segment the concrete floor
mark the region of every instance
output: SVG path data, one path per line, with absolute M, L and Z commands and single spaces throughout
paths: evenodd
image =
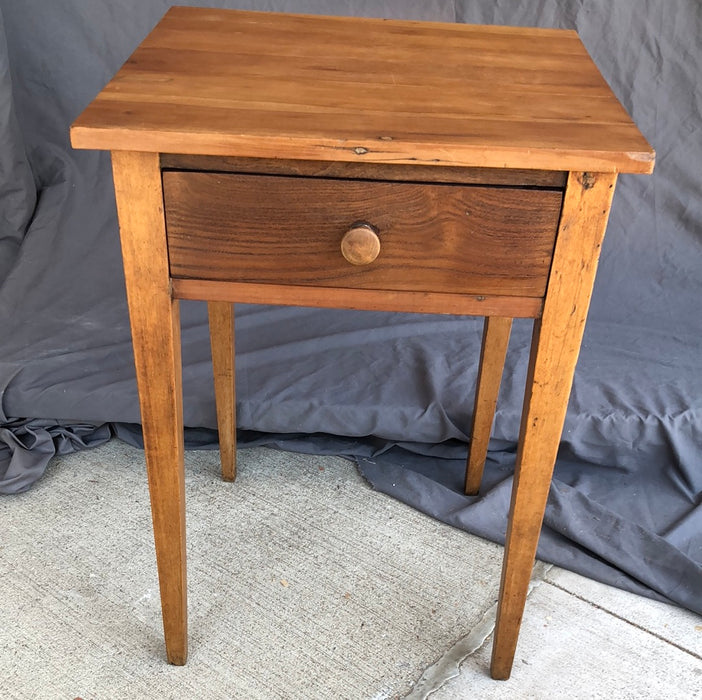
M 230 486 L 218 480 L 217 452 L 188 452 L 187 470 L 190 655 L 188 665 L 179 669 L 165 664 L 143 453 L 115 440 L 100 448 L 54 459 L 43 479 L 29 493 L 0 499 L 0 698 L 176 698 L 348 698 L 353 700 L 487 698 L 702 698 L 702 617 L 626 593 L 556 568 L 537 564 L 511 680 L 494 682 L 487 676 L 495 607 L 502 548 L 437 522 L 386 496 L 372 491 L 346 459 L 306 456 L 257 448 L 241 451 L 238 482 Z

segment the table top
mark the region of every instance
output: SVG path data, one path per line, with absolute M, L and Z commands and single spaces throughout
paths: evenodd
M 72 144 L 78 148 L 310 160 L 530 169 L 647 173 L 652 172 L 655 154 L 612 92 L 574 31 L 286 14 L 179 7 L 170 10 L 72 126 Z

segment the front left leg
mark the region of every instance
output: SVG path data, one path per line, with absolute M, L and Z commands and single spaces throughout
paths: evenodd
M 119 217 L 123 259 L 140 404 L 162 607 L 163 624 L 168 662 L 181 666 L 187 660 L 187 607 L 183 430 L 179 304 L 171 295 L 158 154 L 133 152 L 112 152 L 112 162 Z

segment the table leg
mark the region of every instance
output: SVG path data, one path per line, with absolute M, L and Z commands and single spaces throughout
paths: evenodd
M 183 436 L 179 306 L 171 296 L 158 154 L 113 151 L 112 158 L 126 284 L 139 395 L 161 597 L 165 640 L 168 662 L 179 665 L 185 664 L 187 656 L 187 613 Z
M 485 317 L 479 368 L 477 381 L 469 450 L 466 466 L 465 491 L 466 495 L 476 495 L 480 488 L 495 412 L 512 323 L 512 319 L 504 317 Z
M 591 295 L 598 261 L 616 180 L 616 174 L 570 173 L 567 184 L 542 317 L 535 324 L 507 531 L 490 675 L 496 679 L 507 679 L 510 675 L 552 475 Z
M 236 406 L 235 383 L 235 354 L 234 305 L 228 302 L 208 302 L 208 308 L 217 416 L 222 476 L 225 481 L 234 481 L 236 477 Z

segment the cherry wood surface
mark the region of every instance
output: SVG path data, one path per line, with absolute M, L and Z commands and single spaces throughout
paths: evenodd
M 369 182 L 352 180 L 166 171 L 163 175 L 170 266 L 172 278 L 388 290 L 539 297 L 544 295 L 563 194 L 552 190 L 426 184 Z M 365 265 L 352 265 L 342 256 L 341 243 L 348 230 L 359 221 L 371 224 L 378 232 L 381 250 L 374 261 Z
M 236 402 L 235 379 L 235 339 L 234 304 L 224 302 L 210 301 L 208 305 L 208 314 L 214 379 L 218 435 L 222 476 L 225 481 L 234 481 L 236 476 Z
M 467 495 L 476 495 L 479 491 L 485 464 L 506 356 L 512 324 L 512 318 L 495 316 L 485 317 L 480 359 L 479 370 L 477 378 L 469 450 L 466 466 L 466 473 L 464 489 Z
M 655 154 L 614 96 L 573 31 L 294 15 L 173 7 L 72 126 L 73 146 L 111 150 L 145 446 L 168 661 L 183 665 L 187 656 L 187 620 L 182 400 L 178 299 L 208 301 L 223 477 L 232 480 L 236 472 L 236 412 L 233 302 L 245 302 L 484 315 L 486 320 L 465 488 L 472 494 L 479 486 L 513 317 L 535 318 L 506 541 L 491 668 L 493 678 L 509 678 L 550 484 L 617 173 L 650 173 Z M 354 266 L 342 256 L 341 241 L 362 220 L 376 228 L 380 249 L 376 259 Z
M 183 170 L 288 175 L 330 178 L 361 179 L 386 181 L 429 182 L 464 184 L 507 185 L 523 187 L 540 187 L 564 189 L 567 179 L 567 172 L 562 171 L 446 166 L 438 163 L 426 168 L 418 168 L 414 165 L 391 163 L 292 160 L 279 158 L 251 158 L 178 154 L 161 154 L 161 165 L 164 170 Z
M 487 167 L 648 173 L 653 169 L 653 152 L 605 82 L 574 31 L 281 14 L 212 9 L 173 7 L 71 128 L 75 147 L 212 155 Z
M 510 675 L 545 508 L 587 314 L 616 180 L 616 174 L 570 173 L 543 313 L 535 322 L 510 507 L 491 664 L 491 676 L 496 679 L 507 679 Z
M 169 663 L 183 665 L 187 658 L 187 599 L 185 533 L 184 438 L 183 423 L 179 302 L 172 298 L 168 270 L 159 160 L 155 153 L 114 152 L 111 156 L 120 229 L 120 234 L 143 432 L 167 656 Z
M 246 303 L 380 311 L 395 311 L 413 313 L 456 314 L 484 316 L 489 315 L 508 315 L 514 318 L 538 318 L 541 314 L 544 300 L 534 297 L 513 297 L 502 295 L 451 294 L 432 292 L 372 290 L 310 285 L 245 283 L 173 278 L 172 283 L 172 295 L 178 299 L 222 301 Z

